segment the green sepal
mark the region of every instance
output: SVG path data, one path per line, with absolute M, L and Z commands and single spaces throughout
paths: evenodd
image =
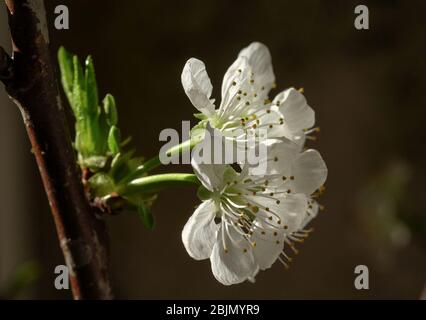
M 108 137 L 108 146 L 110 151 L 114 156 L 120 153 L 121 137 L 120 130 L 115 126 L 111 126 Z
M 103 107 L 106 118 L 106 121 L 109 126 L 113 126 L 117 125 L 118 121 L 118 117 L 117 112 L 115 99 L 111 94 L 107 94 L 104 99 L 103 102 Z
M 201 113 L 196 113 L 192 115 L 197 119 L 202 120 L 206 120 L 207 118 L 207 116 L 205 114 Z
M 201 185 L 197 190 L 197 197 L 202 201 L 204 201 L 212 198 L 212 194 L 211 191 L 210 191 L 203 186 Z
M 201 121 L 191 129 L 190 134 L 191 139 L 195 139 L 195 140 L 199 141 L 203 140 L 205 134 L 206 128 L 208 122 L 206 121 Z

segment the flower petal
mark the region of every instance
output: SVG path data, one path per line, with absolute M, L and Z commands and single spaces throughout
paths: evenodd
M 328 171 L 326 165 L 319 152 L 315 150 L 311 149 L 300 154 L 295 160 L 293 166 L 293 172 L 294 180 L 292 184 L 296 192 L 301 192 L 307 195 L 310 195 L 325 183 L 327 176 Z
M 216 150 L 217 146 L 223 144 L 225 140 L 220 132 L 209 125 L 207 125 L 204 135 L 204 139 L 197 145 L 193 148 L 191 163 L 195 173 L 205 188 L 211 191 L 222 189 L 225 183 L 224 180 L 225 171 L 229 168 L 223 158 L 225 155 L 225 146 Z M 217 157 L 215 157 L 215 152 L 217 152 Z
M 300 228 L 300 229 L 304 229 L 310 222 L 313 219 L 317 216 L 319 210 L 319 206 L 317 202 L 315 200 L 311 200 L 311 198 L 308 202 L 308 207 L 306 215 L 304 219 Z
M 182 232 L 182 241 L 189 255 L 196 260 L 201 260 L 209 258 L 216 240 L 218 227 L 214 220 L 216 211 L 216 207 L 213 200 L 208 200 L 200 204 L 200 205 L 189 219 L 185 225 Z
M 288 195 L 281 201 L 280 206 L 281 209 L 278 213 L 282 220 L 282 224 L 284 229 L 286 233 L 291 233 L 296 231 L 300 229 L 305 218 L 308 205 L 307 202 L 307 197 L 303 194 L 294 194 Z
M 194 157 L 191 161 L 191 164 L 196 175 L 205 188 L 213 192 L 213 191 L 222 189 L 223 185 L 224 185 L 224 181 L 223 177 L 229 166 L 225 165 L 215 164 L 206 164 L 196 161 Z
M 256 228 L 252 236 L 251 240 L 255 242 L 256 244 L 253 250 L 254 255 L 255 259 L 261 270 L 269 269 L 277 259 L 283 250 L 284 246 L 284 233 L 274 228 L 269 227 L 265 224 L 258 224 L 258 228 Z
M 280 139 L 272 139 L 268 141 L 270 144 L 267 150 L 268 168 L 268 174 L 277 174 L 286 175 L 291 169 L 291 164 L 297 156 L 297 155 L 300 150 L 300 146 L 292 141 L 284 138 Z
M 275 82 L 275 77 L 273 71 L 271 60 L 271 56 L 267 47 L 261 43 L 255 42 L 250 45 L 241 51 L 235 62 L 230 66 L 225 74 L 222 84 L 222 99 L 219 111 L 220 117 L 225 120 L 233 116 L 237 118 L 247 113 L 254 113 L 253 107 L 263 104 L 270 90 L 273 86 Z
M 279 139 L 269 139 L 261 140 L 255 150 L 259 157 L 259 161 L 257 165 L 251 165 L 249 173 L 251 175 L 274 175 L 289 176 L 292 168 L 291 165 L 301 149 L 300 145 L 292 141 L 285 138 Z M 264 148 L 260 148 L 261 145 Z
M 205 66 L 203 62 L 194 58 L 190 58 L 187 62 L 184 67 L 181 77 L 182 84 L 185 91 L 188 97 L 194 106 L 201 112 L 210 118 L 214 113 L 215 108 L 214 104 L 214 100 L 210 99 L 212 92 L 213 88 L 209 77 L 206 71 Z
M 221 231 L 218 232 L 218 238 L 214 246 L 210 260 L 213 274 L 218 281 L 225 285 L 230 285 L 240 283 L 252 277 L 257 273 L 257 265 L 255 262 L 251 246 L 247 240 L 232 227 L 223 222 L 221 228 L 226 228 L 223 231 L 225 240 L 222 240 Z M 226 242 L 226 251 L 224 247 L 224 241 Z
M 239 57 L 246 57 L 251 68 L 253 73 L 254 83 L 258 88 L 265 88 L 260 91 L 266 91 L 267 94 L 273 86 L 275 82 L 275 76 L 273 71 L 271 55 L 268 48 L 264 44 L 257 42 L 252 42 L 249 46 L 245 48 L 239 53 Z
M 278 110 L 280 111 L 283 116 L 284 120 L 284 124 L 293 135 L 298 135 L 304 129 L 310 128 L 314 125 L 315 121 L 315 114 L 312 108 L 308 105 L 304 96 L 297 90 L 293 88 L 290 88 L 278 94 L 273 101 L 273 105 L 278 106 Z
M 222 98 L 221 103 L 219 109 L 219 113 L 222 119 L 226 119 L 231 115 L 238 117 L 243 108 L 242 107 L 244 102 L 241 99 L 241 93 L 249 91 L 249 80 L 251 72 L 246 58 L 239 57 L 228 69 L 224 76 L 222 84 Z

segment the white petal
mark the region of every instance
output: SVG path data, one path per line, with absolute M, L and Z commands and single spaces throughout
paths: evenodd
M 264 195 L 248 195 L 244 197 L 255 206 L 257 206 L 259 210 L 257 216 L 260 218 L 259 221 L 268 221 L 267 225 L 272 225 L 276 227 L 280 227 L 280 225 L 276 223 L 277 219 L 275 217 L 282 209 L 282 205 L 280 205 L 280 201 L 276 201 L 279 200 L 279 196 L 274 197 L 268 197 Z M 271 213 L 275 213 L 273 220 L 269 221 L 267 218 L 271 216 Z
M 286 176 L 290 170 L 291 166 L 298 153 L 300 150 L 300 146 L 288 139 L 283 138 L 281 139 L 274 139 L 270 145 L 267 150 L 268 166 L 268 174 L 278 174 Z
M 241 51 L 235 62 L 230 66 L 225 74 L 222 85 L 222 99 L 219 111 L 222 119 L 226 119 L 232 116 L 238 117 L 244 114 L 253 112 L 252 107 L 263 103 L 275 81 L 271 60 L 271 56 L 267 47 L 260 43 L 253 43 Z M 245 104 L 249 101 L 249 105 Z
M 290 140 L 283 138 L 279 139 L 270 139 L 262 140 L 255 150 L 257 155 L 259 155 L 259 160 L 258 165 L 252 165 L 249 172 L 250 175 L 275 175 L 288 176 L 292 168 L 291 166 L 294 160 L 297 156 L 300 149 L 300 145 Z M 259 148 L 259 146 L 263 146 L 265 148 Z M 253 153 L 253 150 L 249 151 Z
M 201 260 L 209 258 L 216 240 L 218 227 L 214 220 L 216 211 L 216 207 L 213 200 L 209 200 L 202 203 L 195 211 L 184 226 L 182 233 L 182 241 L 189 255 L 196 260 Z
M 306 140 L 306 136 L 304 132 L 302 131 L 300 131 L 292 134 L 293 138 L 291 140 L 293 141 L 300 146 L 301 150 L 303 148 Z
M 214 113 L 215 108 L 213 102 L 215 101 L 210 99 L 212 92 L 212 85 L 203 62 L 195 58 L 191 58 L 186 63 L 181 76 L 182 85 L 187 95 L 194 106 L 201 112 L 210 118 Z
M 285 137 L 289 139 L 293 139 L 293 134 L 285 124 L 281 124 L 281 119 L 282 121 L 283 117 L 277 106 L 268 106 L 268 113 L 265 114 L 265 110 L 261 109 L 258 113 L 260 113 L 257 115 L 260 120 L 260 124 L 267 129 L 267 138 L 278 138 Z
M 273 104 L 278 106 L 279 111 L 282 113 L 284 120 L 284 124 L 292 134 L 300 133 L 301 130 L 310 128 L 314 125 L 315 121 L 315 114 L 312 108 L 308 105 L 304 96 L 297 90 L 293 88 L 290 88 L 278 94 L 274 99 Z
M 225 233 L 226 251 L 225 250 L 221 235 L 221 231 L 218 232 L 218 238 L 212 252 L 210 259 L 213 274 L 218 281 L 225 285 L 228 285 L 240 283 L 254 276 L 257 271 L 257 265 L 255 262 L 251 247 L 247 240 L 241 235 L 230 225 Z M 225 225 L 223 222 L 222 229 Z M 245 253 L 244 249 L 248 250 Z
M 307 204 L 307 197 L 303 194 L 292 194 L 285 197 L 281 202 L 280 206 L 281 210 L 280 210 L 279 214 L 282 220 L 283 227 L 286 232 L 291 233 L 300 229 L 305 218 L 308 205 Z
M 310 195 L 325 183 L 327 176 L 328 171 L 325 163 L 318 151 L 311 149 L 300 154 L 295 160 L 293 166 L 293 173 L 294 178 L 293 185 L 296 192 L 301 192 L 307 195 Z
M 237 58 L 234 62 L 228 69 L 225 74 L 222 83 L 222 100 L 225 100 L 227 95 L 229 95 L 230 90 L 237 92 L 240 88 L 240 86 L 243 82 L 244 78 L 242 75 L 247 73 L 248 64 L 247 59 L 243 58 Z M 248 75 L 244 76 L 247 77 Z
M 258 42 L 254 42 L 240 52 L 239 57 L 246 57 L 254 75 L 254 82 L 258 88 L 264 87 L 264 91 L 270 92 L 269 91 L 275 83 L 275 76 L 273 71 L 271 55 L 268 48 L 263 44 Z
M 246 58 L 239 57 L 228 69 L 224 76 L 222 84 L 222 97 L 221 104 L 219 109 L 219 113 L 221 116 L 221 118 L 225 120 L 231 115 L 238 117 L 240 113 L 242 108 L 241 108 L 243 101 L 237 99 L 241 92 L 246 92 L 250 90 L 249 82 L 250 80 L 251 70 L 249 66 Z
M 307 213 L 302 223 L 301 228 L 302 229 L 304 229 L 310 222 L 313 219 L 317 216 L 319 210 L 319 206 L 317 202 L 314 200 L 309 199 Z
M 223 188 L 224 182 L 224 176 L 226 171 L 228 167 L 227 165 L 213 164 L 204 164 L 196 161 L 194 157 L 191 161 L 191 164 L 196 175 L 205 188 L 211 191 L 219 190 Z M 198 146 L 195 147 L 198 148 Z
M 255 259 L 261 270 L 269 269 L 277 259 L 283 250 L 284 244 L 284 233 L 274 228 L 269 227 L 265 224 L 261 224 L 259 229 L 256 229 L 252 236 L 251 240 L 257 244 L 253 250 Z M 264 233 L 263 235 L 262 230 Z
M 224 140 L 219 131 L 212 128 L 208 125 L 205 131 L 204 140 L 194 147 L 192 154 L 191 164 L 195 173 L 201 182 L 208 190 L 212 191 L 217 190 L 222 188 L 226 182 L 224 180 L 225 172 L 228 167 L 225 163 L 221 164 L 220 163 L 224 159 L 219 159 L 219 164 L 215 164 L 214 154 L 216 142 L 217 141 L 221 144 Z M 221 155 L 225 155 L 223 151 Z

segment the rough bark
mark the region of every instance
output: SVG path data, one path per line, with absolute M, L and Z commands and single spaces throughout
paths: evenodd
M 62 106 L 55 71 L 55 63 L 49 51 L 49 38 L 44 4 L 44 0 L 6 0 L 8 11 L 10 32 L 13 43 L 13 52 L 12 59 L 2 50 L 0 50 L 0 76 L 10 97 L 20 109 L 42 179 L 56 227 L 60 245 L 69 269 L 73 295 L 75 299 L 112 299 L 112 293 L 108 267 L 108 238 L 104 221 L 93 211 L 85 194 L 80 177 L 80 171 L 77 166 L 66 119 L 65 111 Z

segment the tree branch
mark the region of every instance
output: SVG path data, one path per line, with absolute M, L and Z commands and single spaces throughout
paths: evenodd
M 113 298 L 109 276 L 108 251 L 108 238 L 104 221 L 93 212 L 83 189 L 67 124 L 65 112 L 61 104 L 55 72 L 55 66 L 49 51 L 49 38 L 44 4 L 44 0 L 6 0 L 9 17 L 9 24 L 13 45 L 13 60 L 4 51 L 0 49 L 0 77 L 10 97 L 20 109 L 43 182 L 55 223 L 62 251 L 69 269 L 74 299 L 108 299 Z

